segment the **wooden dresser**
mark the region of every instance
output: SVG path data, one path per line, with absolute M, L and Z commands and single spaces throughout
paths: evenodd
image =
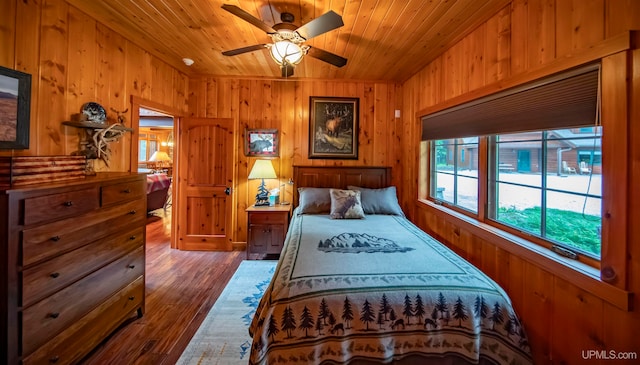
M 65 364 L 78 362 L 98 344 L 126 320 L 136 315 L 141 316 L 144 310 L 145 266 L 146 179 L 144 174 L 118 173 L 100 173 L 84 179 L 0 190 L 0 301 L 0 357 L 0 363 L 13 364 Z

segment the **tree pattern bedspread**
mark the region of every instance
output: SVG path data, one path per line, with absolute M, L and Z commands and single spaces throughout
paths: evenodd
M 433 359 L 453 358 L 453 363 L 531 364 L 532 359 L 525 331 L 506 294 L 493 280 L 403 217 L 383 215 L 367 215 L 366 219 L 335 220 L 326 215 L 294 215 L 282 253 L 272 281 L 258 307 L 249 330 L 253 340 L 250 364 L 297 364 L 346 363 L 355 359 L 388 364 L 410 355 Z

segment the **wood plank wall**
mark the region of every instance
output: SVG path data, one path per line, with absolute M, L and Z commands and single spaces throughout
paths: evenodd
M 23 155 L 69 155 L 78 150 L 79 132 L 85 133 L 77 128 L 64 126 L 61 123 L 80 111 L 82 104 L 92 101 L 100 103 L 106 110 L 109 118 L 115 120 L 116 114 L 110 110 L 123 111 L 128 108 L 127 123 L 131 121 L 130 95 L 134 95 L 186 112 L 188 77 L 154 56 L 68 4 L 63 0 L 2 0 L 0 7 L 0 65 L 31 74 L 32 80 L 30 146 L 29 150 L 1 150 L 0 156 Z M 106 167 L 100 160 L 96 170 L 128 171 L 130 167 L 130 133 L 112 146 L 111 166 Z
M 441 213 L 434 207 L 416 202 L 417 197 L 424 194 L 420 189 L 419 178 L 425 179 L 416 168 L 411 168 L 425 151 L 418 143 L 421 131 L 417 112 L 466 95 L 473 95 L 473 91 L 489 85 L 494 85 L 555 61 L 570 57 L 622 32 L 640 28 L 640 2 L 633 0 L 514 0 L 506 7 L 402 85 L 404 118 L 402 162 L 403 168 L 401 204 L 413 221 L 426 231 L 445 239 L 452 248 L 499 282 L 508 291 L 525 323 L 536 362 L 542 364 L 567 364 L 584 363 L 583 351 L 595 350 L 640 352 L 640 338 L 637 334 L 640 327 L 640 234 L 640 190 L 640 146 L 637 142 L 640 137 L 640 113 L 637 101 L 640 95 L 640 50 L 629 51 L 630 77 L 628 121 L 617 124 L 628 126 L 628 130 L 608 129 L 617 135 L 609 137 L 629 144 L 629 153 L 622 166 L 607 177 L 608 181 L 628 181 L 627 204 L 620 202 L 618 210 L 629 214 L 612 218 L 612 226 L 622 229 L 627 242 L 610 242 L 614 251 L 625 250 L 628 261 L 627 290 L 634 293 L 633 305 L 635 310 L 628 312 L 618 308 L 570 280 L 565 279 L 530 258 L 516 255 L 497 246 L 494 241 L 463 225 L 452 217 Z M 609 61 L 608 66 L 624 72 L 625 54 Z M 624 97 L 610 97 L 610 102 L 625 106 Z M 623 109 L 620 114 L 623 118 L 628 113 Z
M 257 157 L 245 157 L 243 140 L 245 129 L 278 129 L 280 141 L 280 157 L 271 159 L 280 182 L 265 180 L 268 189 L 272 189 L 292 178 L 293 165 L 340 165 L 391 166 L 393 170 L 393 179 L 398 182 L 401 175 L 399 160 L 401 147 L 399 140 L 402 133 L 402 125 L 399 118 L 395 118 L 395 110 L 401 107 L 399 86 L 393 83 L 340 81 L 304 81 L 202 77 L 190 79 L 189 111 L 191 116 L 211 118 L 234 118 L 237 147 L 234 173 L 236 200 L 237 220 L 234 232 L 234 242 L 246 242 L 247 220 L 244 210 L 254 202 L 258 181 L 248 181 L 247 177 Z M 310 96 L 354 97 L 359 98 L 360 107 L 359 126 L 359 151 L 357 160 L 308 159 L 309 106 Z M 299 186 L 285 185 L 286 201 L 292 202 L 292 192 Z

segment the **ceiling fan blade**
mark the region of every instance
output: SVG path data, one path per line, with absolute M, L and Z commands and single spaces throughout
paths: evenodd
M 347 59 L 330 52 L 323 50 L 318 48 L 310 47 L 307 54 L 310 56 L 331 64 L 337 67 L 341 67 L 347 64 Z
M 282 77 L 289 77 L 293 75 L 294 71 L 294 66 L 288 63 L 284 63 L 281 67 L 282 75 Z
M 221 7 L 227 11 L 255 26 L 269 34 L 277 32 L 274 29 L 255 17 L 244 10 L 234 5 L 225 4 Z
M 299 27 L 296 31 L 300 36 L 307 40 L 327 32 L 343 26 L 344 24 L 342 17 L 333 11 L 329 11 L 321 16 Z
M 249 46 L 236 49 L 227 51 L 223 51 L 222 54 L 226 56 L 233 56 L 241 54 L 258 50 L 266 48 L 266 44 L 259 44 L 257 45 Z

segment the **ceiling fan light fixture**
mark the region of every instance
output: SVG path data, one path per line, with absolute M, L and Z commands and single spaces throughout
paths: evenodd
M 270 48 L 270 53 L 272 57 L 279 65 L 283 65 L 285 63 L 292 65 L 298 64 L 302 59 L 305 53 L 302 47 L 292 42 L 285 40 L 275 42 Z

